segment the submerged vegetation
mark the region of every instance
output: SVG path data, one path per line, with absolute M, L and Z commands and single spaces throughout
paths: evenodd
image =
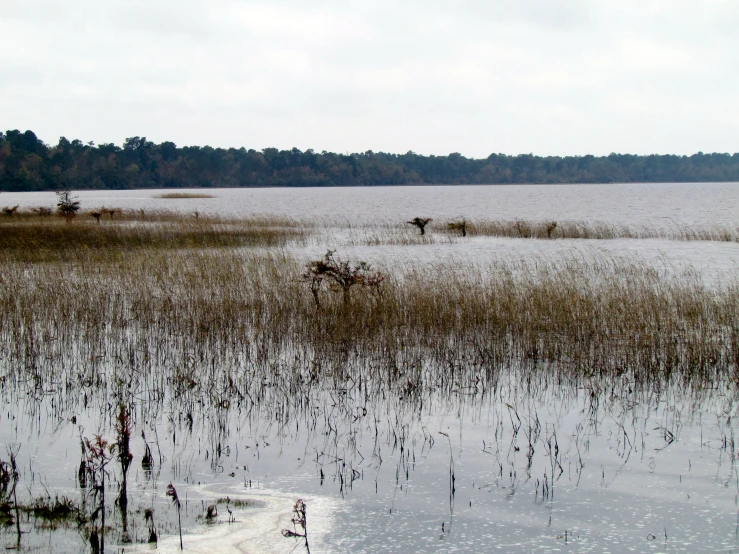
M 19 444 L 0 465 L 0 520 L 9 544 L 34 540 L 27 530 L 41 521 L 55 521 L 56 532 L 74 529 L 67 540 L 101 553 L 107 545 L 152 542 L 179 535 L 180 549 L 193 524 L 239 524 L 233 510 L 261 510 L 266 504 L 248 496 L 253 484 L 250 469 L 275 441 L 281 457 L 303 434 L 296 455 L 300 469 L 309 466 L 316 487 L 331 486 L 343 499 L 364 480 L 376 479 L 388 464 L 396 487 L 406 487 L 421 455 L 428 457 L 438 439 L 445 513 L 440 536 L 451 541 L 457 495 L 469 482 L 470 455 L 460 459 L 450 432 L 429 427 L 429 414 L 469 412 L 493 422 L 477 453 L 485 459 L 485 480 L 470 487 L 477 494 L 524 491 L 549 514 L 565 478 L 579 481 L 600 428 L 610 425 L 609 450 L 620 460 L 613 479 L 637 450 L 644 459 L 645 443 L 664 449 L 680 440 L 681 420 L 715 402 L 720 437 L 705 440 L 720 459 L 736 459 L 731 424 L 739 375 L 739 280 L 708 287 L 695 272 L 667 276 L 664 269 L 608 256 L 496 260 L 479 267 L 450 258 L 421 264 L 413 260 L 371 264 L 329 250 L 319 259 L 301 248 L 324 239 L 333 228 L 280 218 L 231 219 L 202 215 L 98 209 L 99 218 L 41 217 L 40 212 L 18 212 L 0 219 L 0 394 L 8 412 L 23 412 L 32 427 L 47 419 L 78 438 L 75 489 L 39 494 L 35 462 L 25 455 L 21 472 L 16 465 Z M 476 222 L 463 220 L 430 224 L 423 238 L 404 222 L 378 229 L 353 228 L 341 241 L 362 243 L 369 235 L 429 242 L 436 234 L 457 241 L 483 235 L 557 239 L 583 232 L 618 235 L 619 229 L 554 222 Z M 208 474 L 240 485 L 239 497 L 187 498 Z M 293 521 L 274 527 L 308 545 L 306 502 L 291 500 Z M 544 411 L 560 412 L 576 404 L 579 419 L 565 442 L 562 419 L 545 420 Z M 644 423 L 657 406 L 662 411 L 656 430 Z M 252 447 L 233 438 L 252 428 Z M 311 503 L 311 545 L 319 536 Z

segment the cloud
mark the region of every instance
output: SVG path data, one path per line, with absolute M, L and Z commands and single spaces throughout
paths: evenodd
M 733 1 L 654 0 L 611 2 L 604 0 L 418 0 L 395 2 L 260 0 L 171 1 L 6 0 L 0 4 L 0 31 L 12 47 L 0 50 L 0 97 L 6 127 L 31 128 L 48 141 L 62 134 L 99 142 L 119 141 L 134 134 L 174 142 L 228 146 L 316 148 L 339 151 L 368 149 L 442 154 L 454 151 L 481 157 L 493 151 L 546 153 L 673 152 L 739 150 L 739 127 L 733 106 L 739 87 L 739 37 L 733 31 L 739 21 Z

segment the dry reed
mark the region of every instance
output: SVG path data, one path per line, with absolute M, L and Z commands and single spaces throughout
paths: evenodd
M 466 230 L 470 236 L 488 236 L 518 238 L 553 239 L 638 239 L 655 238 L 686 241 L 711 241 L 734 242 L 739 240 L 739 225 L 717 224 L 708 226 L 673 223 L 661 225 L 621 225 L 612 223 L 593 221 L 536 221 L 517 219 L 519 220 L 483 220 L 468 222 Z M 457 229 L 439 225 L 431 229 L 438 233 L 454 233 Z
M 215 198 L 215 196 L 210 194 L 204 193 L 196 193 L 176 192 L 171 193 L 165 193 L 154 195 L 153 198 L 162 199 L 200 199 Z
M 552 375 L 632 375 L 639 380 L 660 380 L 676 376 L 686 380 L 724 380 L 733 378 L 739 359 L 739 288 L 735 282 L 717 290 L 705 287 L 696 276 L 668 281 L 654 270 L 615 260 L 515 263 L 477 269 L 444 262 L 420 269 L 412 266 L 385 279 L 379 293 L 353 289 L 349 299 L 330 290 L 323 290 L 319 310 L 302 277 L 304 264 L 286 254 L 141 249 L 125 256 L 79 257 L 49 264 L 3 261 L 0 294 L 0 354 L 11 372 L 40 367 L 42 360 L 65 358 L 70 351 L 83 359 L 99 360 L 101 365 L 141 370 L 141 365 L 160 368 L 155 373 L 180 387 L 183 375 L 167 371 L 160 375 L 161 368 L 190 367 L 190 360 L 206 360 L 212 369 L 237 359 L 261 365 L 290 357 L 299 373 L 309 368 L 332 375 L 383 367 L 391 383 L 410 358 L 444 382 L 462 377 L 448 372 L 450 366 L 464 366 L 464 379 L 488 377 L 505 368 L 545 369 Z M 187 378 L 207 388 L 215 373 L 206 376 L 193 374 Z M 107 379 L 95 370 L 97 363 L 82 371 L 93 371 L 89 379 Z M 44 367 L 53 375 L 64 366 Z
M 39 217 L 25 213 L 0 223 L 0 252 L 17 260 L 40 261 L 57 259 L 76 253 L 106 250 L 120 256 L 131 249 L 155 249 L 206 248 L 257 246 L 282 246 L 304 240 L 305 233 L 298 223 L 286 218 L 268 217 L 257 217 L 237 219 L 202 216 L 198 218 L 185 214 L 162 211 L 141 212 L 103 209 L 99 213 L 114 212 L 114 216 L 93 219 L 50 217 Z

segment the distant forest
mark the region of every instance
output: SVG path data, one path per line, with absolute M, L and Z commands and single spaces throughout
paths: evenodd
M 61 137 L 56 145 L 46 145 L 31 131 L 9 130 L 0 134 L 0 191 L 30 191 L 68 189 L 125 189 L 148 188 L 317 186 L 363 186 L 419 184 L 598 183 L 627 182 L 698 182 L 739 181 L 739 154 L 699 153 L 690 156 L 613 154 L 603 157 L 589 155 L 568 157 L 492 154 L 484 159 L 473 159 L 454 153 L 444 156 L 424 156 L 413 153 L 395 154 L 368 151 L 363 153 L 347 154 L 267 148 L 260 151 L 245 148 L 179 147 L 172 142 L 154 143 L 143 137 L 126 138 L 122 147 L 111 143 L 97 145 Z

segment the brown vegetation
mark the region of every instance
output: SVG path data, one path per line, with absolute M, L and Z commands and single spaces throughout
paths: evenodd
M 171 212 L 125 212 L 115 209 L 102 209 L 89 214 L 96 220 L 77 220 L 71 223 L 66 218 L 47 218 L 26 212 L 0 223 L 0 251 L 17 259 L 35 260 L 58 259 L 75 252 L 100 253 L 106 249 L 111 256 L 120 256 L 131 249 L 166 249 L 256 246 L 283 246 L 289 241 L 298 241 L 305 236 L 299 225 L 285 218 L 256 217 L 237 220 L 202 216 L 197 220 L 182 214 Z M 100 217 L 105 213 L 110 214 L 110 220 Z
M 515 238 L 554 239 L 635 239 L 658 238 L 672 240 L 739 241 L 739 225 L 691 226 L 677 223 L 666 226 L 624 225 L 593 221 L 534 221 L 517 219 L 519 220 L 480 220 L 466 223 L 466 232 L 471 236 L 489 236 Z M 438 232 L 460 230 L 458 224 L 449 224 L 446 229 L 440 226 L 434 230 Z
M 202 193 L 195 193 L 175 192 L 170 193 L 165 193 L 154 195 L 153 198 L 162 199 L 198 199 L 215 198 L 215 196 L 210 194 Z
M 292 220 L 265 217 L 237 220 L 160 212 L 122 212 L 114 218 L 66 220 L 23 213 L 0 220 L 0 382 L 7 397 L 25 398 L 32 411 L 38 398 L 51 403 L 53 421 L 66 421 L 81 408 L 98 414 L 117 438 L 107 441 L 102 434 L 82 441 L 79 507 L 65 513 L 74 513 L 91 547 L 105 547 L 105 481 L 118 484 L 116 507 L 124 537 L 128 519 L 126 489 L 138 428 L 171 409 L 181 426 L 198 419 L 220 431 L 203 435 L 203 448 L 220 457 L 227 411 L 278 422 L 281 429 L 316 417 L 351 424 L 384 401 L 395 418 L 407 405 L 414 414 L 436 398 L 451 403 L 462 397 L 486 398 L 512 383 L 528 394 L 570 390 L 607 401 L 620 394 L 624 405 L 635 405 L 637 396 L 657 398 L 667 390 L 730 392 L 739 380 L 739 281 L 730 281 L 712 289 L 692 273 L 668 279 L 656 268 L 608 257 L 498 261 L 482 268 L 448 259 L 422 265 L 411 261 L 376 271 L 364 263 L 344 261 L 334 250 L 317 260 L 302 252 L 281 247 L 304 241 L 316 229 Z M 555 239 L 566 224 L 541 223 L 542 227 L 522 221 L 503 228 Z M 149 509 L 140 539 L 156 541 L 159 532 L 175 531 Z M 10 510 L 15 466 L 0 463 L 0 492 Z M 156 480 L 157 462 L 143 434 L 142 478 Z M 349 487 L 358 474 L 353 467 L 336 462 L 337 480 Z M 305 506 L 296 504 L 294 536 L 305 536 Z M 181 530 L 180 500 L 172 483 L 165 493 L 176 509 L 177 525 Z M 418 245 L 428 241 L 401 223 L 386 232 L 413 234 Z M 551 499 L 551 474 L 535 493 Z M 63 513 L 67 503 L 49 503 L 51 513 Z M 455 466 L 451 458 L 450 494 L 453 499 Z M 547 446 L 561 469 L 557 448 Z M 467 222 L 469 235 L 482 228 Z
M 342 367 L 349 348 L 362 367 L 379 363 L 392 377 L 402 359 L 416 358 L 445 382 L 449 362 L 467 358 L 468 378 L 490 376 L 503 367 L 546 367 L 558 373 L 619 374 L 629 371 L 644 378 L 669 375 L 731 377 L 739 359 L 739 285 L 727 282 L 720 291 L 705 287 L 695 275 L 678 280 L 663 279 L 656 270 L 616 260 L 514 262 L 478 269 L 441 262 L 419 271 L 412 266 L 385 278 L 380 296 L 361 286 L 347 299 L 342 295 L 323 295 L 319 313 L 309 290 L 303 285 L 304 263 L 283 253 L 241 253 L 229 250 L 202 251 L 149 248 L 126 252 L 103 249 L 94 257 L 84 248 L 69 250 L 56 262 L 37 264 L 3 258 L 0 303 L 0 354 L 20 367 L 44 367 L 46 381 L 64 368 L 40 363 L 75 348 L 88 359 L 116 359 L 132 340 L 139 345 L 130 362 L 137 367 L 139 356 L 164 362 L 167 367 L 190 367 L 189 359 L 207 359 L 216 365 L 238 355 L 257 360 L 288 351 L 306 367 Z M 189 382 L 212 392 L 210 377 L 196 373 L 175 379 L 176 387 Z

